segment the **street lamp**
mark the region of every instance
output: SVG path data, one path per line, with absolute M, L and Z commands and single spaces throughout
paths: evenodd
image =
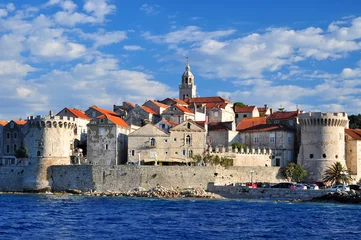
M 251 178 L 251 186 L 253 183 L 253 176 L 254 170 L 250 170 Z

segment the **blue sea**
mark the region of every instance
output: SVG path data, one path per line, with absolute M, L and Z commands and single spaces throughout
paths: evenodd
M 361 239 L 361 205 L 353 205 L 314 203 L 292 203 L 269 201 L 215 200 L 174 199 L 170 200 L 116 197 L 92 197 L 68 195 L 53 195 L 27 194 L 15 195 L 1 194 L 0 199 L 0 239 L 144 239 L 293 239 Z

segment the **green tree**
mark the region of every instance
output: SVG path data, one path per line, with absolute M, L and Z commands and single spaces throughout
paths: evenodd
M 340 162 L 336 162 L 330 166 L 325 170 L 324 174 L 323 181 L 331 184 L 331 185 L 335 184 L 339 184 L 346 183 L 347 184 L 352 181 L 352 180 L 351 176 L 347 174 L 347 168 L 343 166 Z
M 224 167 L 228 167 L 233 166 L 233 159 L 228 157 L 221 157 L 220 161 L 220 165 Z
M 242 144 L 238 142 L 235 142 L 231 144 L 233 150 L 234 148 L 235 150 L 236 146 L 239 151 L 242 147 L 245 151 L 247 147 L 247 146 Z
M 282 169 L 283 176 L 284 175 L 289 181 L 300 182 L 306 175 L 307 177 L 307 171 L 299 164 L 291 163 Z
M 349 115 L 349 128 L 352 129 L 357 129 L 361 128 L 361 114 L 357 114 L 359 115 Z
M 20 147 L 20 148 L 16 150 L 15 155 L 17 158 L 27 158 L 28 156 L 28 150 L 23 146 Z
M 235 108 L 236 106 L 240 107 L 244 107 L 247 105 L 242 102 L 236 102 L 233 104 Z

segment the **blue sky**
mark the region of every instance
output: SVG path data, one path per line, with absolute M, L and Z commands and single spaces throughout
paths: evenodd
M 195 77 L 198 96 L 223 96 L 234 102 L 239 101 L 252 105 L 262 106 L 266 104 L 274 108 L 284 107 L 288 110 L 295 110 L 297 105 L 305 111 L 345 111 L 350 114 L 361 113 L 361 63 L 360 58 L 361 21 L 359 1 L 226 1 L 162 1 L 68 0 L 0 1 L 0 119 L 9 120 L 30 115 L 47 114 L 49 110 L 57 112 L 66 107 L 74 107 L 84 110 L 94 104 L 111 110 L 113 105 L 126 101 L 141 104 L 147 99 L 163 99 L 167 97 L 178 97 L 178 87 L 186 62 L 186 55 L 190 58 L 191 69 Z

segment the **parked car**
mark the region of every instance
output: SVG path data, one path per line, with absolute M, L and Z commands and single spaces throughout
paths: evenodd
M 309 187 L 310 190 L 319 190 L 319 186 L 316 184 L 310 184 Z
M 257 184 L 256 183 L 252 183 L 248 182 L 246 184 L 247 187 L 252 188 L 257 188 Z
M 316 182 L 317 186 L 318 184 L 319 189 L 326 189 L 327 188 L 324 182 Z
M 307 186 L 303 184 L 296 184 L 295 187 L 296 190 L 307 190 Z
M 343 191 L 349 191 L 350 189 L 351 188 L 347 185 L 334 185 L 327 189 L 329 191 L 338 191 L 336 190 Z
M 257 187 L 260 188 L 270 188 L 272 186 L 271 183 L 267 182 L 257 182 Z
M 284 183 L 279 183 L 275 185 L 271 186 L 271 188 L 284 188 L 295 189 L 295 185 L 296 186 L 294 183 L 290 183 L 286 182 Z
M 354 185 L 349 185 L 350 189 L 353 190 L 361 191 L 361 186 L 360 185 L 352 184 Z

